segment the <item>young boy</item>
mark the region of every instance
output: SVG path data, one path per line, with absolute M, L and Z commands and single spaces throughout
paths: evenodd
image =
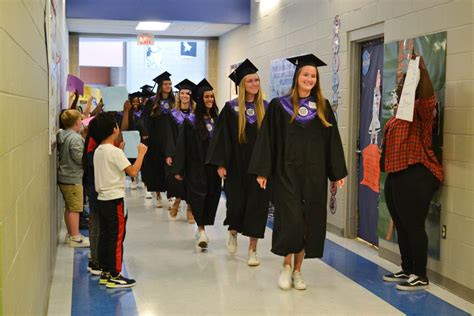
M 95 188 L 98 194 L 97 208 L 99 216 L 99 242 L 98 249 L 99 263 L 102 269 L 99 283 L 110 288 L 125 288 L 136 285 L 136 280 L 126 278 L 121 275 L 123 256 L 123 244 L 125 233 L 126 216 L 124 207 L 125 187 L 125 173 L 132 177 L 136 177 L 141 167 L 147 148 L 143 143 L 138 145 L 138 156 L 134 164 L 130 164 L 123 151 L 123 142 L 118 149 L 114 144 L 120 132 L 116 119 L 112 113 L 105 112 L 98 115 L 95 119 L 96 130 L 95 135 L 96 141 L 100 144 L 95 151 L 93 160 L 94 168 Z
M 79 111 L 75 110 L 66 110 L 60 115 L 61 122 L 65 129 L 59 130 L 57 138 L 59 155 L 59 159 L 57 177 L 57 181 L 65 202 L 65 211 L 64 216 L 67 229 L 67 233 L 65 241 L 70 247 L 89 247 L 89 239 L 81 235 L 79 229 L 79 224 L 80 214 L 83 210 L 83 190 L 82 181 L 83 171 L 82 160 L 84 145 L 83 139 L 80 134 L 81 126 L 81 115 Z

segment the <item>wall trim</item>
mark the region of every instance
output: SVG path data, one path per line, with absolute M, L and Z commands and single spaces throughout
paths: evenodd
M 427 271 L 427 275 L 431 282 L 449 291 L 463 299 L 471 303 L 474 303 L 474 289 L 471 289 L 459 283 L 428 268 Z M 378 252 L 379 256 L 380 257 L 389 261 L 395 264 L 399 265 L 401 261 L 399 254 L 390 249 L 386 248 L 381 245 Z

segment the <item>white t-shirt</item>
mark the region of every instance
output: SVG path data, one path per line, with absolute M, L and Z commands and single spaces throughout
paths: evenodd
M 93 159 L 94 167 L 95 188 L 98 193 L 98 200 L 112 200 L 125 197 L 125 180 L 126 176 L 124 170 L 131 165 L 129 161 L 122 150 L 110 144 L 103 144 L 98 146 L 95 151 Z

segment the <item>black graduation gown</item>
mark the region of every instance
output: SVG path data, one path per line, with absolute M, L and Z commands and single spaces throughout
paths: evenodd
M 191 206 L 192 212 L 197 224 L 201 226 L 214 224 L 216 214 L 221 192 L 221 180 L 217 173 L 217 166 L 205 165 L 205 160 L 209 144 L 210 135 L 203 140 L 194 121 L 194 116 L 191 116 L 186 119 L 180 132 L 177 141 L 172 169 L 175 175 L 179 174 L 185 177 L 186 199 L 187 203 Z
M 147 190 L 151 192 L 166 192 L 165 169 L 165 163 L 164 146 L 166 138 L 166 121 L 169 115 L 169 105 L 167 101 L 163 100 L 161 105 L 162 109 L 161 113 L 154 117 L 150 115 L 147 119 L 148 125 L 146 129 L 149 137 L 148 142 L 148 150 L 145 156 L 145 166 L 144 173 L 146 173 L 145 180 L 146 180 Z M 151 98 L 148 102 L 154 102 L 155 98 Z
M 170 115 L 168 115 L 166 122 L 166 136 L 164 151 L 165 157 L 170 157 L 174 158 L 175 149 L 177 140 L 179 135 L 179 132 L 183 125 L 186 116 L 190 114 L 188 110 L 186 114 L 183 110 L 182 112 L 173 109 Z M 165 169 L 166 176 L 167 194 L 168 198 L 174 197 L 182 199 L 185 199 L 185 180 L 179 181 L 175 179 L 175 175 L 172 171 L 172 167 L 171 167 L 166 164 Z
M 332 181 L 340 180 L 347 175 L 343 149 L 336 121 L 328 101 L 326 100 L 326 116 L 332 125 L 327 129 L 316 115 L 305 124 L 296 121 L 289 123 L 291 116 L 288 112 L 293 113 L 293 108 L 288 106 L 284 107 L 281 98 L 275 98 L 271 102 L 265 116 L 250 163 L 249 172 L 272 180 L 275 209 L 271 252 L 283 256 L 304 250 L 306 258 L 322 258 L 326 231 L 327 209 L 327 196 L 328 178 Z M 304 118 L 299 115 L 298 120 Z
M 258 130 L 255 114 L 251 123 L 248 118 L 245 130 L 246 134 L 247 143 L 243 144 L 239 144 L 238 139 L 238 122 L 239 116 L 236 99 L 226 103 L 216 123 L 216 131 L 210 145 L 207 158 L 207 163 L 212 165 L 225 167 L 227 171 L 227 175 L 224 181 L 224 189 L 226 196 L 227 215 L 223 225 L 229 225 L 229 230 L 235 230 L 246 236 L 263 239 L 268 215 L 269 199 L 269 191 L 261 189 L 256 181 L 256 175 L 247 173 Z

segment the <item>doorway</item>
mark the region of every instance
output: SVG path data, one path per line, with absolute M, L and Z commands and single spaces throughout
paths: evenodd
M 358 117 L 359 116 L 357 147 L 356 151 L 357 157 L 357 236 L 367 242 L 378 247 L 378 236 L 377 232 L 378 222 L 378 207 L 379 193 L 365 185 L 361 184 L 364 175 L 363 156 L 364 149 L 371 144 L 381 146 L 382 132 L 380 129 L 380 117 L 379 113 L 381 105 L 381 94 L 383 82 L 383 61 L 384 47 L 383 38 L 377 38 L 369 41 L 361 42 L 359 52 L 359 89 L 360 97 Z

